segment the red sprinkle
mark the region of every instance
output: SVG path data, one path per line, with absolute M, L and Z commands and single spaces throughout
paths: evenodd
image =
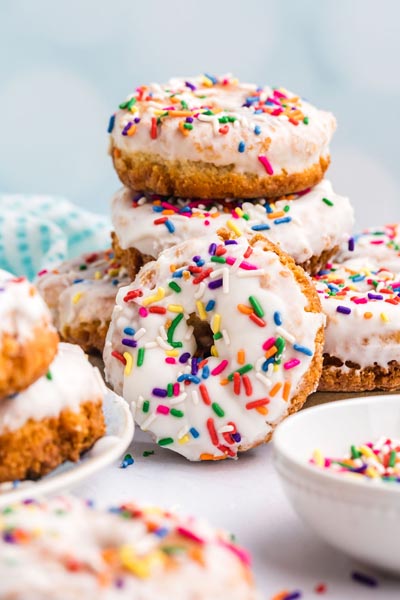
M 214 424 L 214 420 L 210 417 L 207 421 L 207 428 L 212 442 L 216 447 L 219 444 L 218 437 Z
M 199 390 L 204 403 L 207 405 L 211 405 L 211 401 L 209 396 L 207 388 L 204 384 L 200 384 L 199 386 Z
M 152 117 L 151 122 L 151 128 L 150 135 L 152 139 L 156 139 L 157 137 L 157 119 L 154 117 Z
M 124 365 L 126 365 L 126 360 L 122 354 L 115 350 L 111 352 L 111 355 L 117 359 Z
M 251 313 L 249 316 L 250 320 L 252 320 L 254 323 L 260 327 L 264 327 L 266 326 L 266 322 L 261 318 L 256 315 L 255 313 Z

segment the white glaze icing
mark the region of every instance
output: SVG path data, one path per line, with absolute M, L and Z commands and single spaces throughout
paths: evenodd
M 257 158 L 261 155 L 267 156 L 274 174 L 301 172 L 319 162 L 320 157 L 328 157 L 330 141 L 336 126 L 333 114 L 319 110 L 304 100 L 296 99 L 295 94 L 281 88 L 275 90 L 267 86 L 261 89 L 252 84 L 241 83 L 229 76 L 219 78 L 213 86 L 211 79 L 201 76 L 190 78 L 176 78 L 164 85 L 152 84 L 128 96 L 127 102 L 133 98 L 134 104 L 117 112 L 111 134 L 114 146 L 129 153 L 146 152 L 172 161 L 176 159 L 207 162 L 220 166 L 231 165 L 236 172 L 266 176 L 266 170 Z M 182 126 L 187 117 L 177 118 L 165 114 L 165 108 L 179 110 L 188 109 L 193 128 L 184 136 Z M 151 136 L 151 118 L 160 119 L 155 140 Z M 234 117 L 235 123 L 222 123 L 218 120 L 225 117 Z M 134 135 L 127 135 L 126 127 L 130 122 L 135 129 Z M 280 111 L 282 102 L 289 107 L 279 115 L 270 114 L 264 110 L 275 113 Z M 298 124 L 294 126 L 285 112 L 295 116 Z M 219 132 L 225 125 L 229 128 L 226 134 Z M 210 107 L 214 115 L 204 114 Z M 241 143 L 245 145 L 244 151 L 238 151 Z
M 400 290 L 400 260 L 397 258 L 397 273 L 376 264 L 373 258 L 359 257 L 340 263 L 331 263 L 313 279 L 321 300 L 322 306 L 327 318 L 324 353 L 341 360 L 344 364 L 341 368 L 346 372 L 353 362 L 362 369 L 371 366 L 378 365 L 386 368 L 391 360 L 400 361 L 400 307 L 397 303 Z M 339 306 L 339 311 L 343 309 L 350 314 L 337 311 Z
M 381 226 L 368 228 L 351 238 L 348 244 L 337 257 L 336 261 L 340 263 L 350 259 L 359 258 L 364 258 L 367 262 L 375 265 L 384 267 L 395 272 L 400 270 L 400 225 L 396 223 Z
M 255 600 L 259 598 L 251 580 L 247 553 L 231 543 L 228 534 L 214 530 L 205 522 L 164 512 L 158 509 L 140 509 L 130 504 L 110 512 L 90 508 L 81 501 L 70 496 L 46 501 L 13 505 L 0 515 L 0 596 L 5 599 L 22 600 L 91 600 L 95 598 L 99 600 L 195 600 Z
M 282 264 L 274 252 L 264 250 L 259 242 L 248 257 L 249 243 L 244 237 L 224 245 L 217 237 L 187 241 L 161 253 L 157 261 L 146 264 L 131 285 L 119 291 L 104 351 L 107 380 L 134 406 L 136 420 L 141 428 L 150 432 L 158 442 L 192 460 L 212 457 L 235 456 L 239 447 L 245 449 L 265 439 L 275 425 L 287 415 L 292 399 L 301 387 L 316 348 L 315 337 L 325 320 L 322 313 L 305 312 L 308 301 L 290 269 Z M 215 355 L 209 357 L 206 364 L 198 366 L 192 358 L 197 346 L 191 327 L 187 322 L 190 314 L 195 314 L 210 324 L 214 333 Z M 223 385 L 225 377 L 248 364 L 250 369 L 242 372 L 236 390 L 233 382 Z M 210 256 L 210 245 L 214 242 L 222 256 Z M 250 296 L 260 303 L 260 309 L 252 310 Z M 265 354 L 273 345 L 273 356 L 268 364 Z M 210 419 L 216 432 L 215 440 L 210 432 Z M 139 353 L 144 353 L 143 365 L 138 366 Z M 282 338 L 286 340 L 283 352 L 278 348 Z M 255 323 L 256 312 L 266 315 Z M 257 400 L 262 401 L 259 408 L 249 404 Z M 210 275 L 196 284 L 204 272 Z M 191 277 L 188 270 L 201 269 Z M 185 378 L 191 380 L 189 386 L 182 383 Z M 228 261 L 224 264 L 216 261 L 222 258 Z
M 229 228 L 228 224 L 232 223 L 244 235 L 250 239 L 257 233 L 261 233 L 293 257 L 296 262 L 300 264 L 325 251 L 341 245 L 349 239 L 354 222 L 353 209 L 348 199 L 335 193 L 330 182 L 325 179 L 307 193 L 300 196 L 292 195 L 293 200 L 282 199 L 270 205 L 263 200 L 246 201 L 228 200 L 223 203 L 219 201 L 198 201 L 164 198 L 159 196 L 145 197 L 124 187 L 112 198 L 112 217 L 113 225 L 122 249 L 136 248 L 143 253 L 156 257 L 165 249 L 188 239 L 208 235 L 215 235 L 220 228 Z M 166 218 L 168 223 L 153 223 Z M 323 199 L 329 200 L 328 205 Z
M 54 322 L 61 333 L 69 326 L 78 327 L 82 323 L 88 323 L 99 322 L 101 326 L 110 320 L 115 301 L 117 290 L 123 285 L 127 285 L 130 281 L 125 268 L 120 266 L 115 260 L 111 251 L 107 250 L 83 255 L 75 259 L 64 262 L 52 271 L 42 272 L 37 280 L 37 288 L 51 310 Z
M 45 303 L 33 285 L 24 278 L 20 277 L 16 277 L 4 270 L 0 270 L 0 335 L 7 333 L 15 337 L 21 342 L 28 341 L 33 338 L 34 330 L 41 327 L 52 328 L 50 313 Z
M 71 344 L 59 343 L 57 356 L 49 367 L 48 375 L 42 377 L 22 392 L 4 400 L 0 404 L 0 434 L 16 430 L 22 426 L 30 419 L 38 421 L 48 417 L 57 417 L 65 408 L 78 413 L 83 402 L 97 401 L 103 398 L 106 389 L 98 369 L 92 366 L 83 352 L 79 347 Z

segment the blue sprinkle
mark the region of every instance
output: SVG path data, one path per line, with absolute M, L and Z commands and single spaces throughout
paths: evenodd
M 205 263 L 205 261 L 206 260 L 202 259 L 198 261 L 197 264 L 199 266 L 203 266 Z
M 270 364 L 274 363 L 275 359 L 275 357 L 271 357 L 263 363 L 262 368 L 263 371 L 266 372 L 268 371 L 268 368 Z
M 274 224 L 278 225 L 279 224 L 287 223 L 291 222 L 292 218 L 290 217 L 283 217 L 274 220 Z
M 171 220 L 167 220 L 165 223 L 165 227 L 166 226 L 168 230 L 171 234 L 175 232 L 175 227 Z
M 202 377 L 203 379 L 207 379 L 210 375 L 210 370 L 208 366 L 206 365 L 205 365 L 202 370 Z
M 304 346 L 297 344 L 293 344 L 293 349 L 304 354 L 308 356 L 312 356 L 313 355 L 313 351 L 310 349 Z
M 240 443 L 241 440 L 241 436 L 239 432 L 237 432 L 232 434 L 232 437 L 236 443 Z
M 246 150 L 245 149 L 246 146 L 244 141 L 240 141 L 238 147 L 238 152 L 242 153 Z
M 152 532 L 157 536 L 157 537 L 162 538 L 166 537 L 170 532 L 171 531 L 167 528 L 165 527 L 161 527 Z
M 254 114 L 262 114 L 263 112 L 263 110 L 262 109 L 258 109 L 254 111 Z
M 126 329 L 125 327 L 123 331 L 126 335 L 130 335 L 133 336 L 135 333 L 135 329 L 134 329 L 130 327 L 126 327 Z
M 155 212 L 163 212 L 164 208 L 160 205 L 153 205 L 152 210 Z
M 82 282 L 85 280 L 81 278 L 82 279 L 75 279 L 73 282 L 73 284 L 77 284 Z
M 359 274 L 354 276 L 353 275 L 352 280 L 353 282 L 357 282 L 364 281 L 366 277 L 367 276 Z
M 200 434 L 199 433 L 193 426 L 189 431 L 193 438 L 198 438 Z
M 326 275 L 330 273 L 331 272 L 327 269 L 323 269 L 319 271 L 318 274 L 320 276 Z
M 340 290 L 340 288 L 339 287 L 335 285 L 330 283 L 327 287 L 332 291 L 335 291 L 336 292 Z
M 277 326 L 281 326 L 283 321 L 282 322 L 282 317 L 280 313 L 277 311 L 275 311 L 273 316 L 275 325 Z
M 265 209 L 268 215 L 269 214 L 270 214 L 274 212 L 272 207 L 267 203 L 265 205 Z
M 268 230 L 270 229 L 270 226 L 267 224 L 258 224 L 251 227 L 251 229 L 255 231 L 259 231 Z
M 259 135 L 261 132 L 261 127 L 258 125 L 256 125 L 254 129 L 254 133 L 257 135 Z
M 112 285 L 117 286 L 119 284 L 119 280 L 118 279 L 114 279 L 113 281 L 112 279 Z
M 199 377 L 189 374 L 181 374 L 177 379 L 178 382 L 180 383 L 184 381 L 189 381 L 197 384 L 201 381 Z
M 208 312 L 213 310 L 215 306 L 215 301 L 213 300 L 209 300 L 206 305 L 205 307 L 205 311 Z
M 111 133 L 113 130 L 115 122 L 115 115 L 111 115 L 111 116 L 109 120 L 108 128 L 107 129 L 107 133 Z
M 176 271 L 172 274 L 173 279 L 174 278 L 182 278 L 183 274 L 183 269 L 181 269 Z
M 211 75 L 207 73 L 205 73 L 204 76 L 211 80 L 214 85 L 218 83 L 218 81 L 216 77 Z

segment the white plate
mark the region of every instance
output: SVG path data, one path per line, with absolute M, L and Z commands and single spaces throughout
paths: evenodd
M 66 462 L 44 477 L 37 481 L 25 481 L 16 485 L 11 482 L 0 484 L 0 508 L 17 501 L 62 491 L 73 487 L 119 458 L 129 445 L 132 439 L 134 431 L 134 423 L 127 403 L 119 396 L 109 389 L 104 397 L 103 408 L 106 424 L 106 435 L 95 443 L 93 448 L 84 454 L 78 463 Z

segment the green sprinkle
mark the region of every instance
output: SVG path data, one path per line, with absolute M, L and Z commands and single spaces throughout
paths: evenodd
M 183 411 L 173 408 L 170 410 L 170 414 L 175 417 L 180 418 L 184 416 L 184 415 Z
M 223 116 L 218 119 L 219 123 L 224 124 L 228 123 L 229 121 L 228 122 L 228 118 L 227 116 Z
M 179 554 L 184 552 L 187 550 L 182 546 L 163 546 L 160 548 L 162 552 L 168 555 L 169 555 Z
M 285 341 L 282 337 L 278 337 L 275 342 L 275 346 L 276 346 L 278 350 L 277 354 L 279 355 L 282 354 L 283 351 L 285 347 Z
M 193 129 L 193 125 L 190 123 L 184 123 L 183 126 L 184 129 L 191 130 Z
M 221 406 L 217 403 L 216 402 L 212 403 L 212 408 L 215 413 L 218 417 L 224 417 L 225 415 L 225 413 Z
M 237 119 L 237 117 L 229 116 L 227 118 L 228 122 L 232 123 L 236 121 Z
M 242 367 L 236 370 L 229 375 L 228 375 L 227 379 L 230 381 L 234 380 L 233 379 L 234 373 L 238 373 L 241 375 L 242 375 L 248 372 L 253 369 L 253 365 L 249 364 L 247 364 Z
M 136 98 L 134 97 L 133 96 L 130 100 L 123 102 L 119 105 L 119 109 L 124 110 L 122 109 L 130 110 L 136 103 Z
M 389 467 L 395 467 L 397 454 L 395 450 L 392 450 L 390 454 L 389 463 Z
M 222 338 L 223 336 L 221 332 L 218 332 L 214 334 L 213 337 L 214 340 L 218 340 Z
M 154 455 L 154 451 L 150 450 L 152 451 L 147 451 L 147 450 L 143 452 L 143 457 L 150 457 L 148 456 Z
M 202 114 L 209 116 L 213 116 L 214 115 L 213 111 L 209 110 L 205 111 Z
M 173 438 L 169 437 L 165 438 L 163 438 L 158 441 L 158 443 L 160 446 L 164 446 L 169 445 L 173 443 L 175 443 L 174 442 Z
M 50 371 L 49 370 L 46 374 L 46 378 L 49 380 L 52 380 L 53 379 L 52 375 Z
M 248 299 L 256 315 L 261 318 L 265 314 L 259 302 L 254 296 L 250 296 Z
M 177 342 L 173 343 L 173 338 L 175 331 L 175 330 L 181 321 L 184 317 L 183 313 L 179 313 L 173 320 L 169 328 L 168 327 L 167 337 L 168 343 L 174 347 L 181 347 L 183 343 Z M 181 344 L 178 346 L 174 345 L 176 344 Z
M 188 106 L 186 102 L 187 101 L 181 100 L 181 106 L 183 110 L 188 110 Z
M 307 115 L 305 118 L 304 116 L 303 123 L 306 125 L 310 124 L 309 123 L 309 118 Z
M 212 256 L 211 258 L 211 262 L 221 263 L 222 264 L 226 263 L 226 259 L 222 256 Z
M 145 414 L 146 413 L 149 411 L 150 406 L 150 402 L 149 400 L 145 400 L 143 403 L 142 410 Z
M 250 219 L 249 215 L 246 213 L 245 212 L 242 216 L 243 219 L 247 221 Z
M 80 265 L 79 269 L 80 271 L 87 270 L 87 265 Z
M 142 366 L 144 361 L 145 349 L 144 347 L 140 347 L 138 351 L 137 361 L 137 365 L 138 367 Z
M 322 198 L 322 200 L 326 205 L 330 206 L 334 206 L 334 203 L 330 200 L 326 198 Z
M 353 446 L 352 444 L 351 449 L 351 456 L 353 459 L 357 459 L 361 457 L 362 454 L 361 453 L 354 444 Z
M 167 395 L 168 397 L 172 397 L 173 395 L 173 385 L 172 383 L 168 383 L 167 386 Z
M 290 211 L 290 206 L 288 205 L 286 205 L 283 209 L 284 212 L 286 213 Z

